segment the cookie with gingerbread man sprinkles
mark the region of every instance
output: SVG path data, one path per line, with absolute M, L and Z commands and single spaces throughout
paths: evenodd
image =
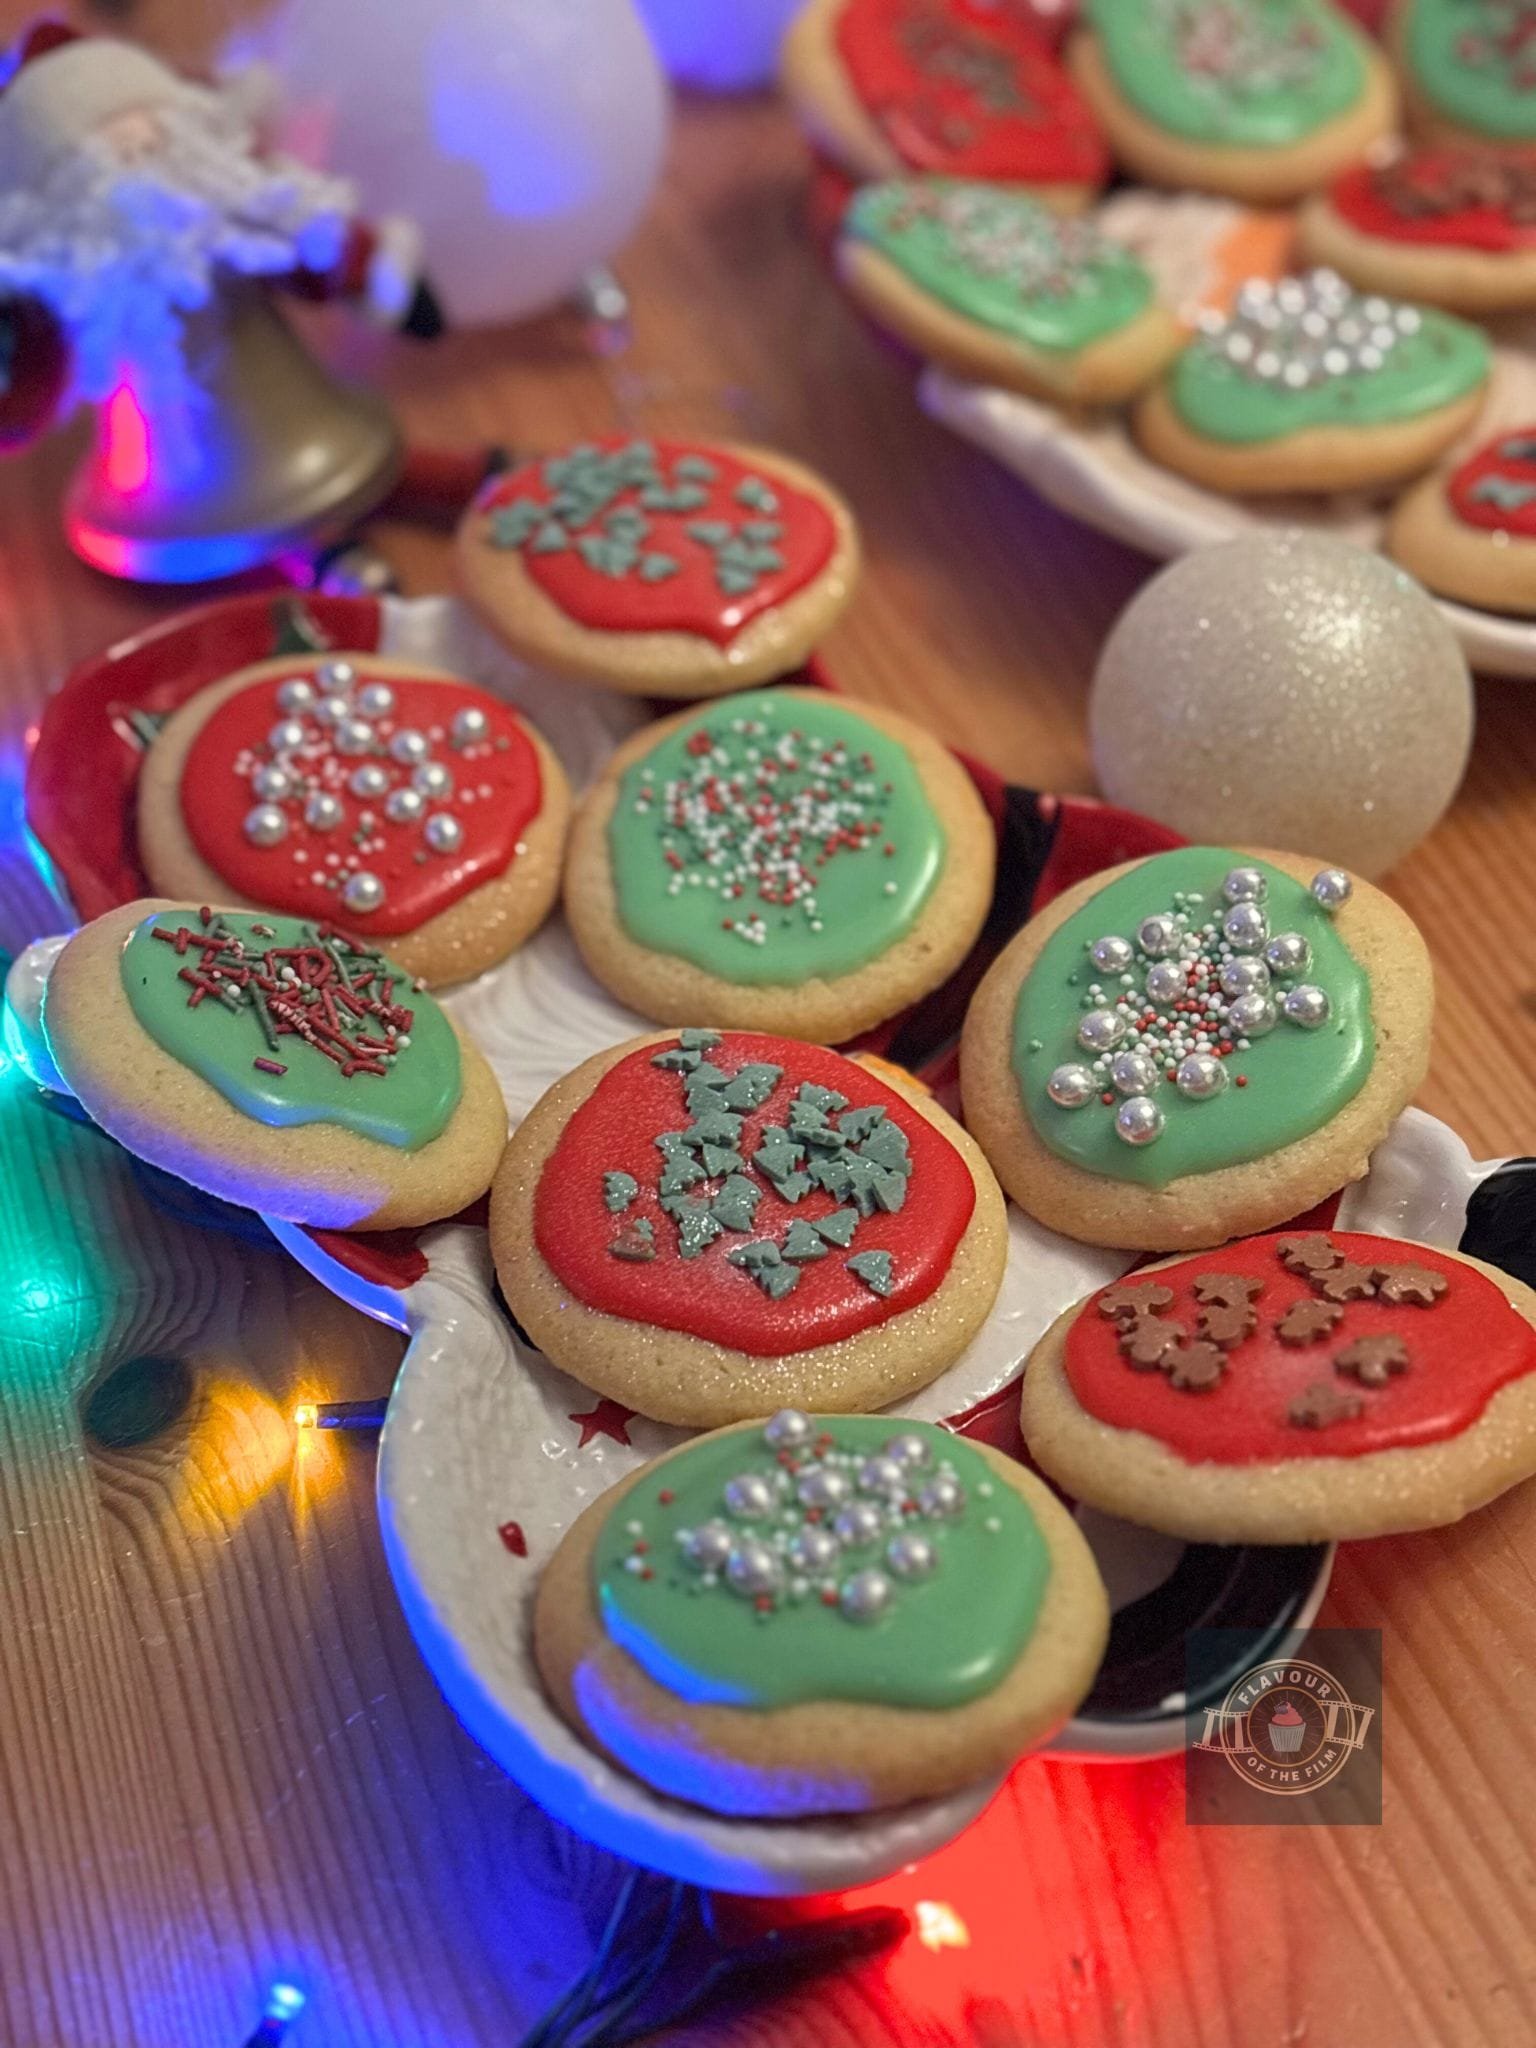
M 1122 168 L 1147 182 L 1216 193 L 1259 205 L 1294 201 L 1358 158 L 1395 127 L 1397 96 L 1390 68 L 1376 44 L 1331 0 L 1088 0 L 1068 53 L 1069 68 L 1104 127 Z
M 1362 291 L 1405 297 L 1475 317 L 1536 306 L 1536 162 L 1530 155 L 1485 148 L 1437 148 L 1411 151 L 1384 164 L 1353 165 L 1327 191 L 1310 197 L 1298 219 L 1298 247 L 1308 263 L 1330 267 Z
M 1412 1242 L 1334 1229 L 1281 1231 L 1149 1267 L 1067 1311 L 1046 1334 L 1026 1363 L 1021 1426 L 1032 1457 L 1046 1474 L 1094 1507 L 1192 1542 L 1304 1543 L 1405 1532 L 1452 1522 L 1536 1472 L 1536 1290 L 1469 1256 Z M 1192 1334 L 1212 1305 L 1240 1303 L 1228 1340 L 1218 1352 Z
M 812 1041 L 840 1043 L 894 1015 L 942 983 L 967 956 L 990 907 L 997 848 L 991 821 L 968 773 L 938 741 L 898 714 L 809 688 L 751 692 L 652 725 L 621 746 L 580 806 L 572 830 L 564 903 L 576 940 L 593 975 L 627 1005 L 660 1022 L 682 1024 L 703 1016 L 717 1025 L 783 1030 Z
M 608 437 L 523 463 L 486 484 L 459 525 L 460 583 L 513 653 L 538 668 L 636 695 L 696 698 L 730 691 L 796 670 L 850 600 L 857 578 L 860 548 L 852 514 L 837 493 L 811 470 L 778 453 L 726 443 Z
M 387 1229 L 424 1224 L 452 1215 L 486 1191 L 506 1140 L 506 1110 L 492 1069 L 418 980 L 354 931 L 331 921 L 147 899 L 111 911 L 79 930 L 58 957 L 47 984 L 42 1023 L 57 1071 L 94 1120 L 136 1155 L 214 1195 L 289 1221 L 335 1229 Z
M 154 885 L 167 894 L 271 910 L 345 926 L 384 944 L 403 970 L 433 986 L 466 980 L 503 960 L 535 932 L 556 902 L 570 806 L 568 781 L 554 752 L 530 723 L 502 699 L 447 674 L 361 652 L 267 659 L 200 691 L 169 717 L 145 756 L 138 792 L 138 834 L 145 867 Z
M 923 1422 L 784 1410 L 697 1438 L 630 1476 L 585 1509 L 545 1569 L 534 1610 L 534 1653 L 546 1687 L 565 1719 L 586 1740 L 659 1791 L 718 1813 L 780 1819 L 877 1810 L 942 1795 L 1000 1774 L 1065 1723 L 1090 1688 L 1108 1637 L 1108 1603 L 1096 1564 L 1070 1513 L 1035 1475 L 1000 1453 Z
M 1483 330 L 1442 310 L 1356 292 L 1331 270 L 1319 269 L 1298 277 L 1247 280 L 1228 311 L 1211 310 L 1163 379 L 1140 397 L 1132 417 L 1137 439 L 1152 459 L 1208 488 L 1236 496 L 1365 489 L 1411 478 L 1432 464 L 1478 416 L 1493 361 Z
M 1458 462 L 1421 480 L 1394 506 L 1384 538 L 1385 550 L 1436 594 L 1497 612 L 1536 617 L 1536 424 L 1502 430 Z
M 1370 1154 L 1417 1089 L 1427 1068 L 1432 1004 L 1430 962 L 1417 928 L 1384 893 L 1342 871 L 1271 851 L 1187 847 L 1109 870 L 1061 894 L 1003 950 L 974 996 L 963 1033 L 961 1067 L 966 1119 L 1011 1197 L 1036 1219 L 1078 1241 L 1152 1251 L 1214 1244 L 1299 1215 L 1365 1172 Z
M 846 1411 L 883 1406 L 925 1386 L 958 1357 L 984 1323 L 1002 1282 L 1007 1242 L 1004 1201 L 978 1146 L 917 1084 L 819 1047 L 767 1033 L 690 1029 L 634 1040 L 590 1059 L 547 1092 L 515 1132 L 493 1186 L 490 1231 L 498 1277 L 513 1315 L 551 1361 L 599 1393 L 662 1421 L 705 1428 L 751 1416 L 786 1401 Z
M 865 187 L 849 202 L 837 249 L 838 273 L 851 295 L 876 321 L 931 359 L 984 382 L 1070 404 L 1121 403 L 1157 374 L 1182 344 L 1182 331 L 1171 313 L 1157 303 L 1151 276 L 1139 259 L 1086 219 L 1058 219 L 1026 194 L 1004 187 L 949 179 L 906 178 Z
M 807 0 L 790 25 L 781 49 L 781 76 L 789 103 L 816 148 L 860 183 L 911 171 L 974 179 L 1028 193 L 1063 214 L 1082 211 L 1109 174 L 1109 155 L 1087 104 L 1022 9 L 1005 10 L 986 0 Z

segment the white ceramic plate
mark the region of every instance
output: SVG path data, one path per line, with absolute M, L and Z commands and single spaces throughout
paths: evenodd
M 951 1839 L 990 1799 L 994 1783 L 897 1812 L 817 1822 L 776 1823 L 724 1820 L 659 1795 L 595 1755 L 549 1706 L 531 1657 L 528 1622 L 539 1571 L 586 1503 L 685 1433 L 635 1417 L 582 1445 L 579 1417 L 601 1412 L 596 1398 L 524 1343 L 495 1299 L 484 1230 L 454 1223 L 423 1235 L 428 1274 L 402 1292 L 360 1281 L 301 1231 L 275 1223 L 274 1232 L 326 1285 L 412 1335 L 380 1446 L 379 1503 L 386 1550 L 412 1631 L 455 1711 L 491 1755 L 548 1809 L 584 1835 L 631 1858 L 712 1888 L 759 1894 L 799 1894 L 869 1883 Z M 1320 1546 L 1272 1551 L 1188 1546 L 1082 1509 L 1079 1520 L 1101 1563 L 1126 1644 L 1117 1654 L 1115 1638 L 1096 1692 L 1052 1747 L 1077 1756 L 1131 1761 L 1181 1749 L 1186 1702 L 1178 1676 L 1183 1633 L 1243 1614 L 1243 1625 L 1273 1626 L 1277 1655 L 1311 1624 L 1325 1592 L 1333 1552 Z M 1014 1214 L 1010 1262 L 998 1314 L 951 1372 L 893 1412 L 938 1420 L 964 1417 L 1000 1389 L 1009 1413 L 1021 1358 L 1060 1310 L 1131 1263 L 1127 1256 L 1074 1245 Z M 1453 1249 L 1461 1238 L 1471 1194 L 1489 1172 L 1442 1123 L 1410 1109 L 1375 1155 L 1369 1175 L 1340 1198 L 1337 1227 L 1408 1236 Z M 515 1521 L 526 1555 L 513 1555 L 499 1531 Z
M 920 380 L 920 401 L 929 413 L 984 449 L 1061 510 L 1159 560 L 1265 528 L 1304 527 L 1373 548 L 1379 545 L 1389 501 L 1362 496 L 1229 499 L 1164 470 L 1142 454 L 1122 417 L 1076 419 L 1020 394 L 968 382 L 934 366 Z M 1220 293 L 1225 248 L 1236 245 L 1253 217 L 1229 202 L 1132 190 L 1113 197 L 1101 212 L 1105 227 L 1137 249 L 1159 280 L 1169 302 L 1187 316 Z M 1536 623 L 1436 599 L 1472 666 L 1491 673 L 1536 680 Z M 1536 415 L 1536 359 L 1528 344 L 1529 330 L 1504 329 L 1487 405 L 1456 458 L 1502 427 L 1529 424 Z

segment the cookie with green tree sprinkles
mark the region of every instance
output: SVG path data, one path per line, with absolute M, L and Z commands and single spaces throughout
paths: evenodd
M 506 1109 L 490 1067 L 421 984 L 368 941 L 322 920 L 149 899 L 121 906 L 82 926 L 60 953 L 48 980 L 44 1019 L 50 1054 L 63 1083 L 100 1127 L 148 1162 L 218 1197 L 290 1222 L 332 1229 L 396 1229 L 435 1222 L 485 1194 L 505 1143 Z
M 609 437 L 526 462 L 488 483 L 465 518 L 460 555 L 472 594 L 521 654 L 561 669 L 664 696 L 731 687 L 794 667 L 847 599 L 858 549 L 849 513 L 822 480 L 782 456 L 721 444 Z
M 665 1792 L 742 1815 L 850 1811 L 936 1795 L 1000 1771 L 1069 1716 L 1091 1682 L 1107 1632 L 1107 1603 L 1088 1548 L 1063 1505 L 1024 1467 L 933 1425 L 887 1416 L 814 1414 L 784 1407 L 762 1421 L 696 1438 L 593 1504 L 564 1539 L 542 1578 L 534 1618 L 534 1656 L 560 1710 L 605 1750 Z M 826 1703 L 841 1711 L 805 1717 L 785 1710 Z M 903 1716 L 922 1740 L 906 1740 Z
M 647 1413 L 708 1424 L 727 1408 L 760 1413 L 765 1371 L 776 1385 L 821 1386 L 831 1405 L 855 1405 L 888 1387 L 922 1385 L 965 1347 L 995 1296 L 1006 1248 L 1001 1199 L 974 1144 L 932 1103 L 919 1104 L 877 1073 L 827 1050 L 755 1032 L 707 1033 L 645 1040 L 600 1057 L 552 1090 L 514 1137 L 492 1206 L 492 1241 L 504 1291 L 517 1320 L 565 1371 Z
M 1490 144 L 1521 144 L 1536 141 L 1536 0 L 1403 0 L 1395 26 L 1397 43 L 1418 109 L 1439 126 Z
M 1015 1199 L 1039 1219 L 1088 1241 L 1160 1249 L 1205 1242 L 1293 1217 L 1364 1170 L 1366 1156 L 1419 1084 L 1427 1057 L 1430 998 L 1422 942 L 1408 918 L 1370 886 L 1292 858 L 1192 846 L 1155 856 L 1068 892 L 1004 951 L 979 990 L 966 1024 L 961 1064 L 967 1118 Z

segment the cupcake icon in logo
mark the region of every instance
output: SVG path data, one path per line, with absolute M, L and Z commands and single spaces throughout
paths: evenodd
M 1278 1755 L 1294 1755 L 1299 1749 L 1305 1728 L 1304 1717 L 1290 1699 L 1285 1699 L 1269 1718 L 1267 1733 L 1270 1748 Z

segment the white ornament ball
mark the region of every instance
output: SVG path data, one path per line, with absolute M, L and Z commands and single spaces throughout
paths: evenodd
M 1279 531 L 1194 550 L 1156 575 L 1121 615 L 1099 659 L 1089 708 L 1093 756 L 1103 793 L 1113 802 L 1147 814 L 1199 843 L 1300 848 L 1372 877 L 1394 865 L 1435 825 L 1461 780 L 1472 736 L 1473 698 L 1467 664 L 1440 612 L 1413 579 L 1382 557 L 1323 536 Z

